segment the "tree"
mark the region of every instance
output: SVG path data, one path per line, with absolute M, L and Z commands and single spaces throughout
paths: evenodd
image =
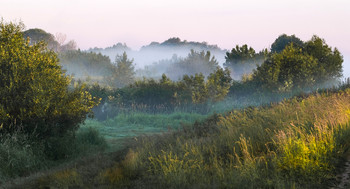
M 123 55 L 117 55 L 116 58 L 115 62 L 116 66 L 114 66 L 112 76 L 113 77 L 109 78 L 109 81 L 111 85 L 119 88 L 129 85 L 133 83 L 135 79 L 135 72 L 133 63 L 133 59 L 131 60 L 128 59 L 126 52 L 124 52 Z
M 296 89 L 302 89 L 313 86 L 316 82 L 317 78 L 317 74 L 324 71 L 322 67 L 319 67 L 317 60 L 313 56 L 303 53 L 302 48 L 294 47 L 293 43 L 284 49 L 281 53 L 277 53 L 272 55 L 260 66 L 256 70 L 253 75 L 253 79 L 257 84 L 259 86 L 265 89 L 269 89 L 273 91 L 288 91 Z
M 55 40 L 55 36 L 41 29 L 36 28 L 34 29 L 30 29 L 23 32 L 23 36 L 30 39 L 30 44 L 32 45 L 39 42 L 45 41 L 47 44 L 47 46 L 50 50 L 59 51 L 60 46 L 61 44 Z
M 302 44 L 296 45 L 292 42 L 288 45 L 280 52 L 271 54 L 262 65 L 257 68 L 253 75 L 253 80 L 256 86 L 261 86 L 272 90 L 283 91 L 289 91 L 295 89 L 303 89 L 311 87 L 327 86 L 330 82 L 332 84 L 342 76 L 342 67 L 343 57 L 335 47 L 334 50 L 325 43 L 325 41 L 317 36 L 313 36 L 312 39 Z M 280 39 L 299 39 L 294 36 L 289 37 L 287 36 L 280 36 Z
M 282 34 L 277 38 L 271 46 L 271 52 L 274 53 L 279 53 L 283 51 L 285 47 L 293 43 L 295 47 L 303 47 L 304 43 L 304 42 L 294 35 L 289 36 L 285 34 Z
M 228 68 L 231 72 L 233 78 L 238 80 L 239 79 L 244 75 L 251 73 L 253 69 L 257 67 L 257 65 L 260 65 L 263 61 L 267 52 L 267 50 L 256 53 L 254 49 L 251 47 L 248 48 L 248 44 L 247 46 L 246 44 L 242 46 L 236 45 L 237 46 L 230 51 L 232 52 L 226 52 L 226 57 L 225 55 L 226 62 L 224 63 L 224 67 Z
M 63 135 L 67 132 L 76 130 L 85 119 L 87 114 L 91 113 L 91 108 L 97 104 L 97 100 L 92 98 L 90 94 L 84 90 L 83 86 L 74 89 L 70 87 L 70 79 L 62 72 L 61 67 L 58 63 L 58 59 L 56 54 L 48 49 L 43 42 L 37 42 L 31 45 L 28 40 L 24 39 L 22 31 L 25 26 L 21 23 L 18 24 L 1 21 L 0 24 L 0 124 L 2 133 L 12 133 L 18 130 L 28 133 L 35 134 L 37 138 L 42 139 L 54 136 L 59 136 Z
M 313 36 L 311 40 L 307 41 L 304 46 L 303 51 L 307 54 L 314 57 L 317 61 L 318 62 L 318 66 L 322 68 L 322 73 L 321 71 L 317 73 L 317 79 L 319 83 L 323 83 L 329 81 L 335 81 L 342 77 L 342 68 L 343 58 L 341 54 L 336 47 L 334 50 L 326 44 L 324 40 L 317 36 Z
M 180 60 L 169 67 L 167 71 L 169 77 L 174 80 L 179 79 L 174 77 L 178 76 L 178 73 L 182 73 L 184 75 L 193 75 L 201 73 L 205 76 L 207 76 L 218 68 L 218 63 L 215 57 L 211 57 L 211 55 L 210 51 L 204 52 L 205 51 L 198 52 L 191 50 L 187 57 L 184 59 Z
M 73 40 L 71 40 L 65 44 L 60 46 L 60 50 L 61 52 L 64 51 L 62 52 L 67 51 L 72 51 L 77 49 L 77 45 L 75 41 Z
M 208 90 L 205 81 L 205 76 L 201 73 L 193 75 L 190 76 L 184 74 L 183 79 L 182 81 L 185 85 L 187 89 L 191 92 L 192 102 L 196 104 L 200 103 L 204 103 L 208 98 Z
M 218 68 L 215 72 L 210 74 L 207 79 L 207 86 L 209 98 L 210 98 L 214 101 L 218 101 L 224 99 L 227 94 L 228 93 L 231 86 L 231 82 L 232 80 L 230 76 L 230 71 L 227 69 Z
M 68 51 L 60 52 L 59 55 L 60 62 L 64 69 L 67 70 L 67 74 L 74 74 L 75 79 L 85 79 L 89 76 L 94 77 L 99 77 L 111 74 L 114 66 L 112 64 L 110 58 L 99 53 L 99 54 L 92 52 L 86 52 L 78 50 L 74 50 L 72 51 Z

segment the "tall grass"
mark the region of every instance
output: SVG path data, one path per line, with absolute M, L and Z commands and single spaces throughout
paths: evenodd
M 49 163 L 45 160 L 43 150 L 43 146 L 37 143 L 30 141 L 28 135 L 18 133 L 11 135 L 5 135 L 7 134 L 0 135 L 0 183 L 14 177 L 23 176 L 27 175 L 33 172 L 43 168 Z
M 0 184 L 9 180 L 19 177 L 27 176 L 40 170 L 44 170 L 57 165 L 60 163 L 69 161 L 92 152 L 100 151 L 106 148 L 107 144 L 104 138 L 100 135 L 98 131 L 92 128 L 84 128 L 75 133 L 68 134 L 60 137 L 53 137 L 49 138 L 45 141 L 41 141 L 35 140 L 35 136 L 31 136 L 21 133 L 20 131 L 14 134 L 6 134 L 0 135 Z
M 221 116 L 215 115 L 202 123 L 197 122 L 191 127 L 185 127 L 180 131 L 153 137 L 145 137 L 139 140 L 138 146 L 131 151 L 124 161 L 129 163 L 119 162 L 116 166 L 105 171 L 103 182 L 114 187 L 118 186 L 136 188 L 245 188 L 295 188 L 326 187 L 334 185 L 336 168 L 349 148 L 350 141 L 346 139 L 350 137 L 349 121 L 350 111 L 350 89 L 342 91 L 298 97 L 268 106 L 247 108 L 242 110 L 236 110 Z M 110 178 L 117 178 L 115 174 L 121 179 L 107 179 Z

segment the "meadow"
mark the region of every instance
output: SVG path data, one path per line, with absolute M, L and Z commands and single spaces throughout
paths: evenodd
M 167 133 L 157 137 L 142 137 L 134 148 L 130 149 L 124 160 L 117 162 L 114 167 L 107 169 L 101 173 L 103 184 L 114 187 L 147 188 L 242 188 L 325 188 L 337 185 L 336 174 L 347 155 L 349 147 L 348 137 L 350 133 L 349 126 L 350 89 L 316 93 L 310 95 L 297 97 L 267 106 L 251 107 L 241 110 L 234 110 L 228 113 L 220 115 L 214 115 L 204 121 L 196 123 L 179 131 Z
M 133 62 L 125 52 L 112 63 L 109 58 L 101 54 L 66 48 L 47 33 L 39 29 L 29 30 L 30 36 L 45 35 L 57 45 L 50 50 L 44 41 L 31 42 L 23 36 L 24 24 L 0 21 L 0 187 L 7 188 L 326 188 L 339 186 L 340 178 L 336 176 L 344 171 L 349 153 L 350 79 L 341 85 L 343 57 L 338 49 L 328 46 L 322 38 L 315 36 L 305 43 L 295 36 L 280 35 L 269 49 L 258 52 L 246 45 L 239 46 L 226 53 L 224 68 L 220 67 L 217 61 L 209 52 L 191 50 L 187 58 L 173 59 L 171 70 L 193 70 L 175 81 L 163 73 L 159 80 L 152 78 L 136 79 Z M 59 62 L 75 67 L 91 69 L 90 75 L 102 81 L 92 84 L 66 75 Z M 237 72 L 232 75 L 243 76 L 241 81 L 232 80 L 231 71 Z M 178 39 L 172 39 L 175 46 L 183 43 Z
M 256 106 L 250 106 L 221 113 L 205 115 L 177 112 L 169 115 L 136 113 L 128 115 L 119 115 L 106 121 L 88 120 L 80 128 L 77 133 L 78 139 L 87 143 L 101 146 L 102 142 L 97 142 L 99 137 L 103 136 L 107 144 L 104 152 L 88 150 L 89 156 L 79 156 L 80 160 L 74 159 L 50 172 L 44 171 L 40 177 L 21 182 L 16 187 L 24 183 L 32 188 L 54 187 L 59 188 L 89 188 L 93 186 L 99 188 L 327 188 L 336 186 L 339 182 L 337 176 L 343 169 L 348 153 L 350 142 L 347 140 L 350 136 L 349 120 L 350 116 L 350 90 L 347 85 L 337 89 L 325 90 L 297 96 L 277 102 Z

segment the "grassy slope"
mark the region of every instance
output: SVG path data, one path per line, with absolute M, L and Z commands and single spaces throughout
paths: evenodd
M 348 138 L 350 134 L 348 125 L 350 109 L 350 90 L 335 93 L 311 95 L 303 98 L 295 98 L 270 106 L 251 108 L 231 112 L 221 116 L 216 114 L 204 122 L 185 126 L 183 130 L 165 133 L 158 135 L 134 138 L 140 132 L 153 133 L 161 130 L 166 131 L 169 125 L 175 124 L 174 128 L 178 128 L 179 124 L 173 116 L 170 122 L 168 117 L 145 115 L 124 116 L 102 123 L 89 121 L 85 127 L 92 126 L 98 129 L 103 134 L 108 136 L 117 131 L 121 133 L 119 137 L 133 138 L 135 145 L 129 151 L 111 152 L 105 155 L 93 157 L 85 163 L 75 163 L 64 167 L 28 182 L 34 188 L 52 186 L 50 187 L 113 188 L 123 187 L 132 188 L 249 188 L 287 188 L 324 187 L 332 185 L 335 181 L 336 166 L 340 164 L 349 146 Z M 136 130 L 128 130 L 123 127 L 132 123 Z M 150 127 L 140 126 L 141 121 Z M 119 138 L 112 135 L 109 140 L 113 142 L 113 138 Z
M 145 187 L 174 188 L 184 187 L 189 188 L 211 188 L 215 187 L 224 188 L 286 188 L 325 187 L 334 184 L 336 167 L 341 161 L 349 146 L 348 138 L 350 134 L 348 125 L 350 109 L 350 89 L 343 92 L 311 95 L 306 98 L 296 98 L 267 107 L 250 108 L 240 111 L 234 111 L 223 116 L 215 117 L 201 124 L 197 124 L 180 132 L 166 134 L 162 137 L 144 139 L 132 150 L 127 154 L 125 160 L 117 163 L 113 167 L 101 172 L 100 184 L 107 186 L 141 188 Z

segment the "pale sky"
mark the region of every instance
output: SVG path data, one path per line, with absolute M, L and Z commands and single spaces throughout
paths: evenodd
M 294 34 L 304 40 L 308 40 L 315 34 L 325 39 L 328 44 L 339 49 L 344 54 L 350 55 L 350 0 L 212 0 L 0 0 L 0 16 L 7 21 L 23 21 L 27 29 L 34 28 L 40 28 L 53 34 L 60 33 L 66 34 L 68 39 L 74 39 L 82 50 L 92 47 L 107 47 L 122 41 L 135 50 L 154 41 L 161 42 L 171 37 L 179 37 L 184 40 L 201 42 L 205 41 L 211 44 L 217 44 L 220 48 L 230 49 L 237 45 L 247 44 L 258 50 L 268 47 L 279 35 L 285 33 L 289 35 Z

